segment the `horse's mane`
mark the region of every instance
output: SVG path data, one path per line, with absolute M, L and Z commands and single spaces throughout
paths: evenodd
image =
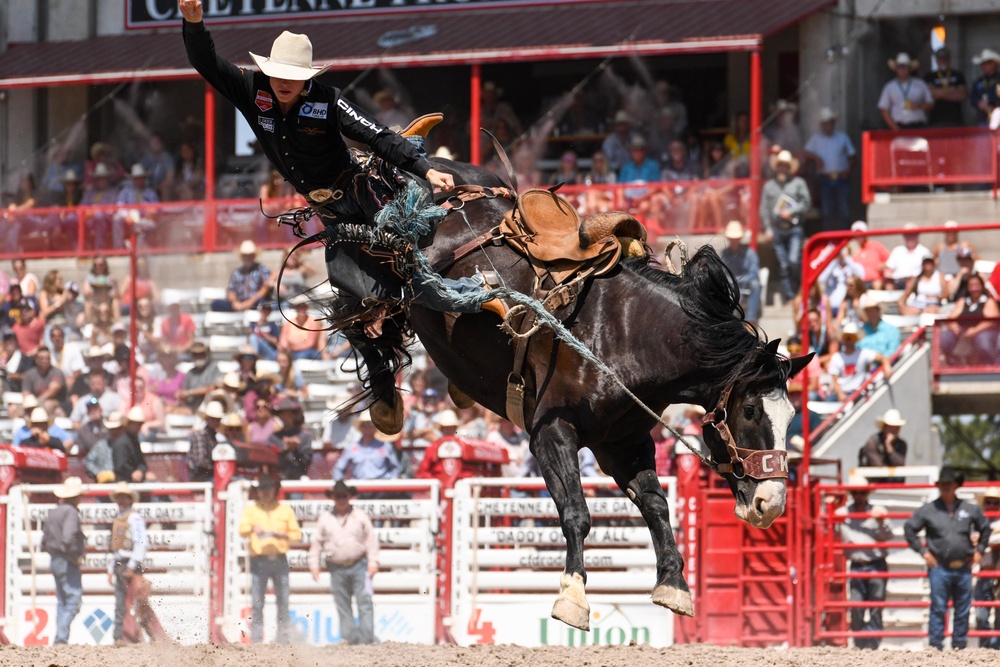
M 676 294 L 683 310 L 689 319 L 681 334 L 686 347 L 685 352 L 696 358 L 701 371 L 722 386 L 731 386 L 739 382 L 746 388 L 776 386 L 784 382 L 787 372 L 776 355 L 764 352 L 765 333 L 746 321 L 739 303 L 740 293 L 736 279 L 712 246 L 706 245 L 700 248 L 686 265 L 681 276 L 651 266 L 649 258 L 630 259 L 623 263 L 625 268 L 643 278 Z

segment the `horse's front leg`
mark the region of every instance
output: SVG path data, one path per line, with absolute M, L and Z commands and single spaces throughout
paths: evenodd
M 595 452 L 602 469 L 613 477 L 620 488 L 639 509 L 650 531 L 656 556 L 657 568 L 657 579 L 652 594 L 652 601 L 679 614 L 693 617 L 693 604 L 689 588 L 683 576 L 683 560 L 678 551 L 669 519 L 669 510 L 666 496 L 656 476 L 654 455 L 655 451 L 652 438 L 646 433 L 641 440 L 605 444 Z
M 574 427 L 561 419 L 555 419 L 536 426 L 532 435 L 530 449 L 537 460 L 549 492 L 556 505 L 562 530 L 567 542 L 566 563 L 560 582 L 560 591 L 551 613 L 552 617 L 584 631 L 590 630 L 590 610 L 585 593 L 586 576 L 583 554 L 584 541 L 590 531 L 591 519 L 581 484 L 578 454 L 578 438 Z

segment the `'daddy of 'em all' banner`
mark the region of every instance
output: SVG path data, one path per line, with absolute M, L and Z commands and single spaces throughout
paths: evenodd
M 556 4 L 576 2 L 585 2 L 590 0 L 202 0 L 205 19 L 211 23 L 222 23 L 279 19 L 284 20 L 339 16 L 356 16 L 374 13 L 390 13 L 431 9 L 455 9 L 481 7 L 514 6 L 522 4 Z M 142 28 L 161 27 L 178 23 L 181 18 L 177 0 L 127 0 L 126 26 L 130 28 Z

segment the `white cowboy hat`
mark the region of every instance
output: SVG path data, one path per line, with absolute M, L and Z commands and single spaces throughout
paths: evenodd
M 149 176 L 145 169 L 141 163 L 135 163 L 131 168 L 130 175 L 135 178 L 145 177 Z
M 843 325 L 841 332 L 841 337 L 852 336 L 856 338 L 860 337 L 860 331 L 856 324 L 852 320 Z
M 110 430 L 119 428 L 123 425 L 122 416 L 119 412 L 113 410 L 104 420 L 104 427 Z
M 73 476 L 65 479 L 62 485 L 56 488 L 53 493 L 57 498 L 64 499 L 79 497 L 83 493 L 81 477 Z
M 856 487 L 866 487 L 870 485 L 869 480 L 865 477 L 857 473 L 853 472 L 849 475 L 847 486 Z
M 741 222 L 736 220 L 734 220 L 727 223 L 724 233 L 724 238 L 732 240 L 742 240 L 745 234 L 745 230 Z
M 870 308 L 877 308 L 881 309 L 881 303 L 871 294 L 866 293 L 861 296 L 859 307 L 863 310 Z
M 919 62 L 910 58 L 908 54 L 904 52 L 900 52 L 894 59 L 888 59 L 888 65 L 891 70 L 895 70 L 900 66 L 905 66 L 912 70 L 918 69 Z
M 202 411 L 202 415 L 204 418 L 223 419 L 226 415 L 224 406 L 219 401 L 210 401 Z
M 899 410 L 894 408 L 888 410 L 881 416 L 876 419 L 876 426 L 881 429 L 884 426 L 897 426 L 901 427 L 908 422 L 904 419 L 903 419 Z
M 234 371 L 225 374 L 222 383 L 225 387 L 238 390 L 242 388 L 243 384 L 239 374 Z
M 29 422 L 32 424 L 49 424 L 49 416 L 44 407 L 35 407 L 30 414 Z
M 778 164 L 788 164 L 790 168 L 790 172 L 794 174 L 798 172 L 800 166 L 799 162 L 790 151 L 783 149 L 776 154 L 770 157 L 769 162 L 772 170 L 776 170 Z
M 127 482 L 119 482 L 112 490 L 109 494 L 109 496 L 113 501 L 119 496 L 123 495 L 131 497 L 133 503 L 137 502 L 139 498 L 139 494 L 134 490 L 131 487 Z
M 112 173 L 108 166 L 103 162 L 99 162 L 96 166 L 92 175 L 96 178 L 110 178 L 112 175 Z
M 256 256 L 258 250 L 256 244 L 250 239 L 243 241 L 239 247 L 239 254 L 244 255 L 252 255 Z
M 985 48 L 979 56 L 974 56 L 972 60 L 975 65 L 981 65 L 982 63 L 991 61 L 1000 63 L 1000 54 L 991 49 Z
M 448 409 L 442 411 L 434 417 L 434 421 L 438 426 L 445 427 L 456 427 L 462 425 L 456 413 L 452 410 Z
M 630 115 L 627 111 L 621 110 L 615 114 L 614 119 L 614 124 L 632 124 L 632 119 Z
M 231 411 L 224 419 L 221 426 L 232 428 L 242 428 L 244 425 L 243 421 L 239 414 Z
M 823 107 L 820 112 L 819 117 L 819 121 L 820 123 L 832 121 L 836 120 L 838 117 L 837 113 L 828 107 Z
M 988 488 L 984 491 L 976 494 L 976 495 L 981 501 L 985 499 L 996 499 L 1000 500 L 1000 486 L 993 486 Z
M 308 36 L 284 31 L 273 42 L 270 54 L 267 58 L 250 52 L 251 56 L 258 67 L 264 74 L 270 77 L 295 81 L 306 81 L 315 77 L 328 69 L 330 65 L 320 67 L 312 65 L 313 47 Z
M 145 414 L 140 406 L 134 406 L 129 409 L 126 415 L 126 421 L 134 423 L 145 423 L 146 421 Z
M 851 231 L 859 232 L 863 232 L 868 231 L 869 228 L 866 222 L 862 220 L 858 220 L 853 222 L 851 226 Z
M 434 152 L 433 157 L 450 160 L 456 160 L 456 155 L 446 146 L 441 146 Z
M 944 227 L 949 228 L 955 228 L 959 227 L 959 223 L 957 221 L 953 220 L 948 220 L 944 223 Z
M 26 413 L 30 410 L 36 409 L 39 405 L 37 397 L 33 394 L 25 394 L 21 403 L 22 408 Z

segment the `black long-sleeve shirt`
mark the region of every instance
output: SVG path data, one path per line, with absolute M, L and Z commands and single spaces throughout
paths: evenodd
M 975 549 L 984 554 L 988 544 L 991 531 L 990 522 L 986 519 L 979 505 L 963 501 L 957 501 L 953 512 L 949 512 L 944 502 L 939 498 L 920 507 L 904 525 L 904 533 L 910 548 L 922 554 L 929 550 L 941 564 L 959 560 L 969 560 Z M 978 547 L 973 547 L 970 535 L 974 531 L 979 533 Z M 926 532 L 926 548 L 922 545 L 918 534 L 922 531 Z
M 148 469 L 138 438 L 124 432 L 118 437 L 114 439 L 111 445 L 115 476 L 117 481 L 132 482 L 131 476 L 134 471 L 141 470 L 144 476 Z
M 343 97 L 340 89 L 311 80 L 306 82 L 305 93 L 287 114 L 282 114 L 268 77 L 259 71 L 238 68 L 216 54 L 214 43 L 203 23 L 185 23 L 182 29 L 185 45 L 190 63 L 206 80 L 237 108 L 246 119 L 271 164 L 304 196 L 314 189 L 331 187 L 345 171 L 353 168 L 348 148 L 341 135 L 366 144 L 378 155 L 396 167 L 423 177 L 431 166 L 410 142 L 396 133 L 378 124 L 376 120 Z

